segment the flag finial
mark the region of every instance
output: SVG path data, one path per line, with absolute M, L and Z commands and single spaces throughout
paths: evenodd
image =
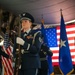
M 42 18 L 41 23 L 44 24 L 43 14 L 42 13 Z
M 60 9 L 60 12 L 62 16 L 62 9 Z

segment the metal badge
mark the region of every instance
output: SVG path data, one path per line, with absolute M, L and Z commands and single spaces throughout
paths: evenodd
M 25 13 L 22 15 L 25 16 Z
M 34 36 L 31 35 L 27 36 L 27 39 L 33 39 L 33 37 Z

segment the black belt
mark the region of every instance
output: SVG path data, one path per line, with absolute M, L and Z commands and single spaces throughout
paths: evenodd
M 24 53 L 29 53 L 29 51 L 24 51 Z
M 21 52 L 22 54 L 29 53 L 29 51 L 22 49 Z
M 40 58 L 40 61 L 48 60 L 46 58 Z

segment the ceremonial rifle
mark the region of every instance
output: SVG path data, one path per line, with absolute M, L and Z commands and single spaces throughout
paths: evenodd
M 18 45 L 18 48 L 16 50 L 16 55 L 15 64 L 14 75 L 18 75 L 19 73 L 19 69 L 21 65 L 21 52 L 20 45 Z M 18 34 L 20 38 L 21 35 L 21 26 L 19 21 L 19 33 Z

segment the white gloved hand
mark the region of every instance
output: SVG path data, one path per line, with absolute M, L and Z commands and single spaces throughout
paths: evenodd
M 3 46 L 4 40 L 0 42 L 0 46 Z
M 18 37 L 16 39 L 16 43 L 22 45 L 24 45 L 25 42 L 22 38 Z

